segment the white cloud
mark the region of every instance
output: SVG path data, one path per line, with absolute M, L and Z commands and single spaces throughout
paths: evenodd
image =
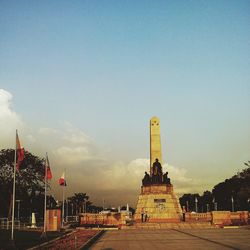
M 92 155 L 88 147 L 84 146 L 72 147 L 67 146 L 63 146 L 58 148 L 54 151 L 54 154 L 57 158 L 57 162 L 61 164 L 68 165 L 80 165 L 83 161 L 91 159 L 95 155 Z
M 58 132 L 58 130 L 51 128 L 45 127 L 43 127 L 39 129 L 38 132 L 38 133 L 42 135 L 46 135 L 57 134 Z
M 92 190 L 99 199 L 104 195 L 112 204 L 116 204 L 116 200 L 121 200 L 126 196 L 127 201 L 134 205 L 135 205 L 137 199 L 140 192 L 141 181 L 144 176 L 145 171 L 149 172 L 149 159 L 139 158 L 126 163 L 121 161 L 110 163 L 107 161 L 86 161 L 86 164 L 81 164 L 81 167 L 73 171 L 69 171 L 71 176 L 67 176 L 72 180 L 70 180 L 75 187 L 82 187 L 83 190 Z M 175 191 L 178 195 L 187 192 L 195 192 L 203 190 L 200 181 L 187 177 L 187 169 L 171 166 L 173 165 L 163 164 L 163 170 L 164 172 L 168 171 Z
M 64 125 L 64 130 L 65 132 L 63 136 L 63 140 L 68 143 L 73 144 L 87 144 L 92 143 L 92 142 L 91 138 L 84 133 L 84 132 L 79 129 L 75 128 L 71 123 L 67 122 L 65 122 Z
M 141 184 L 141 181 L 144 176 L 145 171 L 149 172 L 149 159 L 136 159 L 126 164 L 120 162 L 114 163 L 110 168 L 106 169 L 102 169 L 101 173 L 102 177 L 101 184 L 102 182 L 102 188 L 111 189 L 119 189 L 123 190 L 130 189 L 138 189 Z M 167 164 L 163 164 L 163 170 L 164 172 L 168 171 L 168 175 L 171 179 L 177 193 L 181 193 L 187 191 L 191 191 L 193 187 L 200 183 L 200 181 L 187 177 L 187 169 L 175 167 Z
M 12 146 L 13 148 L 12 142 L 10 142 L 10 138 L 14 138 L 15 136 L 15 129 L 20 129 L 23 125 L 23 124 L 20 117 L 17 113 L 12 110 L 12 94 L 7 91 L 3 89 L 0 89 L 0 121 L 1 141 L 1 146 L 3 147 L 8 146 Z
M 141 158 L 135 159 L 129 162 L 118 161 L 114 162 L 105 155 L 106 149 L 100 149 L 96 143 L 80 129 L 74 127 L 70 122 L 63 122 L 60 128 L 41 127 L 36 131 L 31 131 L 21 137 L 26 139 L 26 146 L 30 147 L 29 151 L 39 155 L 43 155 L 48 151 L 53 174 L 54 178 L 53 182 L 54 192 L 58 193 L 57 179 L 61 174 L 64 168 L 66 168 L 67 177 L 69 185 L 67 190 L 69 195 L 75 192 L 91 192 L 100 200 L 102 195 L 109 197 L 113 204 L 124 200 L 133 204 L 137 199 L 140 192 L 141 181 L 145 171 L 149 172 L 149 159 Z M 15 129 L 21 127 L 23 124 L 18 114 L 12 110 L 12 94 L 0 88 L 0 117 L 1 143 L 5 137 L 9 141 L 10 136 L 14 137 Z M 187 170 L 167 164 L 163 164 L 163 172 L 168 171 L 176 192 L 179 193 L 199 191 L 203 190 L 200 181 L 188 177 Z
M 31 134 L 28 134 L 26 137 L 28 142 L 33 144 L 34 143 L 36 142 L 36 138 Z

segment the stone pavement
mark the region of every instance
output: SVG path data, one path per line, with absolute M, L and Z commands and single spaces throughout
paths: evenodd
M 250 250 L 250 228 L 231 228 L 223 229 L 217 228 L 219 229 L 143 229 L 108 231 L 89 249 L 94 250 L 113 250 L 142 249 L 148 250 L 167 249 L 171 250 L 180 249 L 193 249 L 191 250 L 200 249 L 216 249 L 220 250 L 227 249 L 239 249 Z
M 136 222 L 138 223 L 134 223 L 134 225 L 126 226 L 122 226 L 122 229 L 181 229 L 179 230 L 186 229 L 194 229 L 217 228 L 220 226 L 213 225 L 209 222 L 195 222 L 189 223 L 191 222 L 170 223 L 149 223 L 143 222 L 145 223 L 140 223 Z

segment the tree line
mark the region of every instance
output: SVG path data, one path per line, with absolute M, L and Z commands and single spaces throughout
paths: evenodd
M 204 191 L 202 195 L 199 195 L 198 193 L 190 194 L 184 194 L 180 199 L 180 203 L 187 211 L 204 212 L 215 210 L 238 211 L 250 211 L 250 160 L 248 163 L 244 163 L 247 167 L 230 178 L 218 184 L 213 187 L 212 191 Z
M 31 217 L 31 213 L 35 212 L 38 219 L 43 217 L 44 203 L 44 190 L 45 174 L 44 159 L 34 155 L 26 150 L 25 152 L 25 156 L 16 174 L 16 201 L 15 218 L 20 218 L 23 220 L 27 220 Z M 15 149 L 2 149 L 0 152 L 0 193 L 1 191 L 0 200 L 0 218 L 11 218 L 12 200 L 13 178 L 14 159 Z M 99 212 L 104 208 L 93 205 L 86 193 L 76 193 L 72 196 L 67 198 L 64 203 L 65 214 L 70 215 L 76 215 L 82 212 Z M 62 203 L 59 204 L 52 195 L 47 195 L 47 208 L 61 208 Z M 49 183 L 47 183 L 47 188 L 50 189 Z

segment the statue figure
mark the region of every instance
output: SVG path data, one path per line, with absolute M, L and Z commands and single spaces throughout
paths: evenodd
M 156 158 L 155 162 L 153 164 L 153 172 L 152 176 L 153 174 L 152 178 L 154 183 L 161 183 L 162 181 L 162 168 L 161 164 L 157 158 Z
M 168 172 L 166 172 L 163 176 L 163 183 L 170 184 L 170 178 L 168 178 Z
M 142 181 L 143 186 L 144 185 L 146 185 L 150 184 L 150 177 L 148 173 L 146 172 L 145 171 L 145 175 Z

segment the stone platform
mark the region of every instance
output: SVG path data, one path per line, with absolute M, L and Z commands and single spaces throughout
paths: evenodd
M 250 250 L 250 243 L 249 230 L 239 228 L 239 229 L 213 229 L 159 229 L 161 230 L 153 229 L 148 229 L 142 230 L 138 229 L 132 230 L 125 230 L 107 231 L 93 246 L 88 249 L 93 250 L 110 249 L 129 250 L 134 250 L 138 249 L 149 250 L 168 249 L 181 250 L 185 249 L 194 250 L 226 250 L 233 249 Z
M 181 221 L 182 215 L 182 211 L 178 199 L 175 195 L 173 190 L 173 186 L 170 184 L 153 184 L 149 185 L 143 185 L 141 188 L 141 193 L 138 200 L 136 211 L 133 219 L 137 222 L 141 222 L 143 213 L 145 221 L 151 223 L 158 223 L 165 222 L 177 223 Z
M 140 223 L 142 222 L 137 222 L 130 226 L 122 226 L 121 229 L 204 229 L 215 228 L 219 228 L 218 226 L 214 225 L 209 222 L 187 222 L 169 223 L 152 223 L 148 222 Z

